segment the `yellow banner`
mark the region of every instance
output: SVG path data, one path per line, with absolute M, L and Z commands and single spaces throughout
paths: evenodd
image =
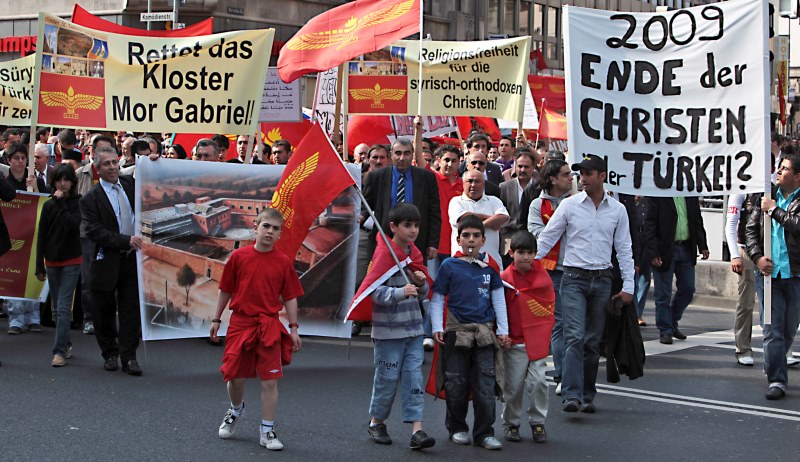
M 42 13 L 40 17 L 36 67 L 38 80 L 37 125 L 74 126 L 98 129 L 159 132 L 166 129 L 180 133 L 217 133 L 240 134 L 253 133 L 257 128 L 260 105 L 274 33 L 273 29 L 239 31 L 194 37 L 160 38 L 120 35 L 81 27 L 56 17 Z
M 392 60 L 406 64 L 409 81 L 408 114 L 417 114 L 420 87 L 422 92 L 422 114 L 442 116 L 486 116 L 500 119 L 522 121 L 524 113 L 529 58 L 530 36 L 509 39 L 471 42 L 423 41 L 423 74 L 421 83 L 419 79 L 419 41 L 398 41 L 390 47 Z
M 35 55 L 25 57 L 0 63 L 0 125 L 21 126 L 30 125 Z

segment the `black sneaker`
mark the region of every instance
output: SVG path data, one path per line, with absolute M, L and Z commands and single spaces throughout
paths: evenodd
M 673 328 L 672 333 L 672 337 L 679 340 L 686 340 L 687 336 L 681 332 L 681 331 L 676 328 Z
M 512 442 L 520 442 L 521 438 L 519 432 L 519 427 L 515 426 L 512 426 L 504 429 L 504 440 Z
M 580 407 L 580 402 L 576 399 L 568 399 L 564 401 L 563 408 L 563 412 L 574 413 L 574 412 L 578 412 Z
M 531 424 L 531 426 L 533 437 L 533 441 L 536 443 L 545 443 L 547 438 L 546 430 L 544 424 Z
M 410 448 L 415 450 L 429 448 L 435 446 L 435 438 L 428 436 L 424 431 L 420 430 L 413 434 L 410 443 Z M 384 427 L 385 430 L 385 424 Z
M 368 432 L 372 440 L 378 444 L 387 445 L 392 444 L 392 440 L 388 434 L 387 428 L 385 424 L 381 423 L 374 426 L 368 423 Z

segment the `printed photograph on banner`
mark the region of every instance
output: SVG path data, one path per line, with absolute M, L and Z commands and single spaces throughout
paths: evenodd
M 769 55 L 765 31 L 767 3 L 760 0 L 739 0 L 655 13 L 624 13 L 567 6 L 564 10 L 565 67 L 567 90 L 567 135 L 570 153 L 578 159 L 590 153 L 608 159 L 607 188 L 612 191 L 645 196 L 675 196 L 728 195 L 763 191 L 765 180 L 765 154 L 769 153 Z
M 156 162 L 142 161 L 137 168 L 137 214 L 145 244 L 140 260 L 140 293 L 143 337 L 147 340 L 206 337 L 215 312 L 219 281 L 226 262 L 235 249 L 254 244 L 255 220 L 259 212 L 269 206 L 284 166 L 228 164 L 163 159 Z M 302 334 L 349 338 L 350 325 L 342 322 L 348 307 L 341 305 L 353 297 L 358 228 L 355 218 L 361 205 L 356 193 L 345 191 L 315 220 L 293 263 L 306 293 L 299 300 L 299 320 Z M 350 167 L 350 174 L 360 179 L 357 167 Z M 225 310 L 223 332 L 231 311 Z M 288 322 L 282 310 L 281 322 Z
M 349 114 L 391 114 L 406 113 L 408 106 L 408 78 L 405 66 L 399 63 L 390 61 L 350 61 L 348 65 L 347 110 Z
M 9 202 L 0 201 L 0 208 L 9 233 L 11 248 L 0 257 L 0 297 L 8 299 L 23 299 L 44 301 L 47 297 L 46 283 L 37 279 L 35 275 L 38 232 L 38 225 L 43 204 L 50 199 L 47 194 L 31 193 L 18 191 L 15 199 Z

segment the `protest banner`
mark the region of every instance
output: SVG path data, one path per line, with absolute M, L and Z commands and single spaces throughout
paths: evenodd
M 391 45 L 385 58 L 380 61 L 354 61 L 349 63 L 349 75 L 347 96 L 348 112 L 370 114 L 390 111 L 411 115 L 418 114 L 419 95 L 422 91 L 421 114 L 444 116 L 483 116 L 516 121 L 523 121 L 526 79 L 528 74 L 530 36 L 509 39 L 469 42 L 423 41 L 423 64 L 421 82 L 419 76 L 419 41 L 400 40 Z
M 140 295 L 143 338 L 147 340 L 206 337 L 215 312 L 219 281 L 226 261 L 235 249 L 253 244 L 255 219 L 260 211 L 269 206 L 285 166 L 253 165 L 161 159 L 156 162 L 143 159 L 137 162 L 136 200 L 137 232 L 145 241 L 143 251 L 138 253 Z M 352 187 L 341 194 L 316 218 L 297 254 L 294 263 L 305 292 L 299 299 L 300 334 L 349 338 L 351 326 L 343 322 L 347 306 L 353 295 L 359 224 L 355 219 L 360 209 L 360 202 Z M 348 173 L 360 185 L 360 167 L 348 165 Z M 225 310 L 220 335 L 224 335 L 230 311 Z M 281 322 L 288 322 L 282 310 Z
M 30 125 L 35 55 L 4 62 L 0 62 L 0 125 L 21 126 Z
M 34 109 L 35 123 L 40 125 L 75 126 L 92 129 L 161 132 L 166 126 L 178 133 L 206 132 L 242 134 L 254 133 L 258 123 L 258 113 L 274 33 L 272 29 L 239 31 L 194 37 L 169 37 L 159 38 L 122 35 L 85 28 L 44 13 L 40 17 L 34 92 L 39 95 Z
M 35 274 L 36 266 L 36 251 L 38 235 L 38 224 L 43 204 L 50 199 L 48 195 L 36 193 L 27 193 L 18 191 L 15 199 L 10 202 L 0 201 L 0 208 L 11 239 L 11 249 L 0 257 L 0 297 L 8 299 L 24 299 L 45 301 L 47 294 L 46 289 L 46 283 L 37 279 Z
M 338 68 L 334 68 L 318 73 L 312 110 L 313 117 L 321 126 L 328 135 L 332 135 L 335 130 L 336 92 L 338 77 Z M 344 131 L 344 116 L 339 123 L 339 127 L 340 133 Z M 344 108 L 344 104 L 340 102 L 340 108 Z M 342 110 L 343 115 L 345 110 Z
M 569 150 L 577 158 L 590 153 L 605 157 L 608 162 L 607 188 L 612 191 L 649 196 L 672 196 L 723 195 L 764 191 L 764 154 L 769 152 L 768 52 L 766 38 L 766 4 L 759 0 L 718 3 L 655 14 L 631 13 L 564 7 Z
M 526 93 L 525 98 L 524 115 L 521 128 L 534 130 L 539 128 L 539 116 L 536 105 L 534 101 L 530 87 L 528 84 L 525 88 Z M 519 125 L 518 122 L 508 120 L 498 119 L 498 126 L 502 129 L 518 129 Z
M 430 137 L 446 135 L 457 130 L 458 128 L 453 117 L 441 116 L 422 116 L 423 126 L 423 137 L 431 138 Z M 414 134 L 414 116 L 392 116 L 392 124 L 394 128 L 394 134 L 389 136 L 390 142 L 397 138 L 413 138 Z
M 287 84 L 281 81 L 276 68 L 272 67 L 268 69 L 267 79 L 264 86 L 259 115 L 259 122 L 300 122 L 302 118 L 301 87 L 299 79 Z

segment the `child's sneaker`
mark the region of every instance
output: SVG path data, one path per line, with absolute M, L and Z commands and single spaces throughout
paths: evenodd
M 242 405 L 242 409 L 239 414 L 239 416 L 235 416 L 233 408 L 228 409 L 221 425 L 220 425 L 218 433 L 220 438 L 226 439 L 230 438 L 234 435 L 238 418 L 243 414 L 244 405 Z
M 282 450 L 284 446 L 281 442 L 277 437 L 275 431 L 270 431 L 266 432 L 261 432 L 260 445 L 270 450 L 277 451 Z

